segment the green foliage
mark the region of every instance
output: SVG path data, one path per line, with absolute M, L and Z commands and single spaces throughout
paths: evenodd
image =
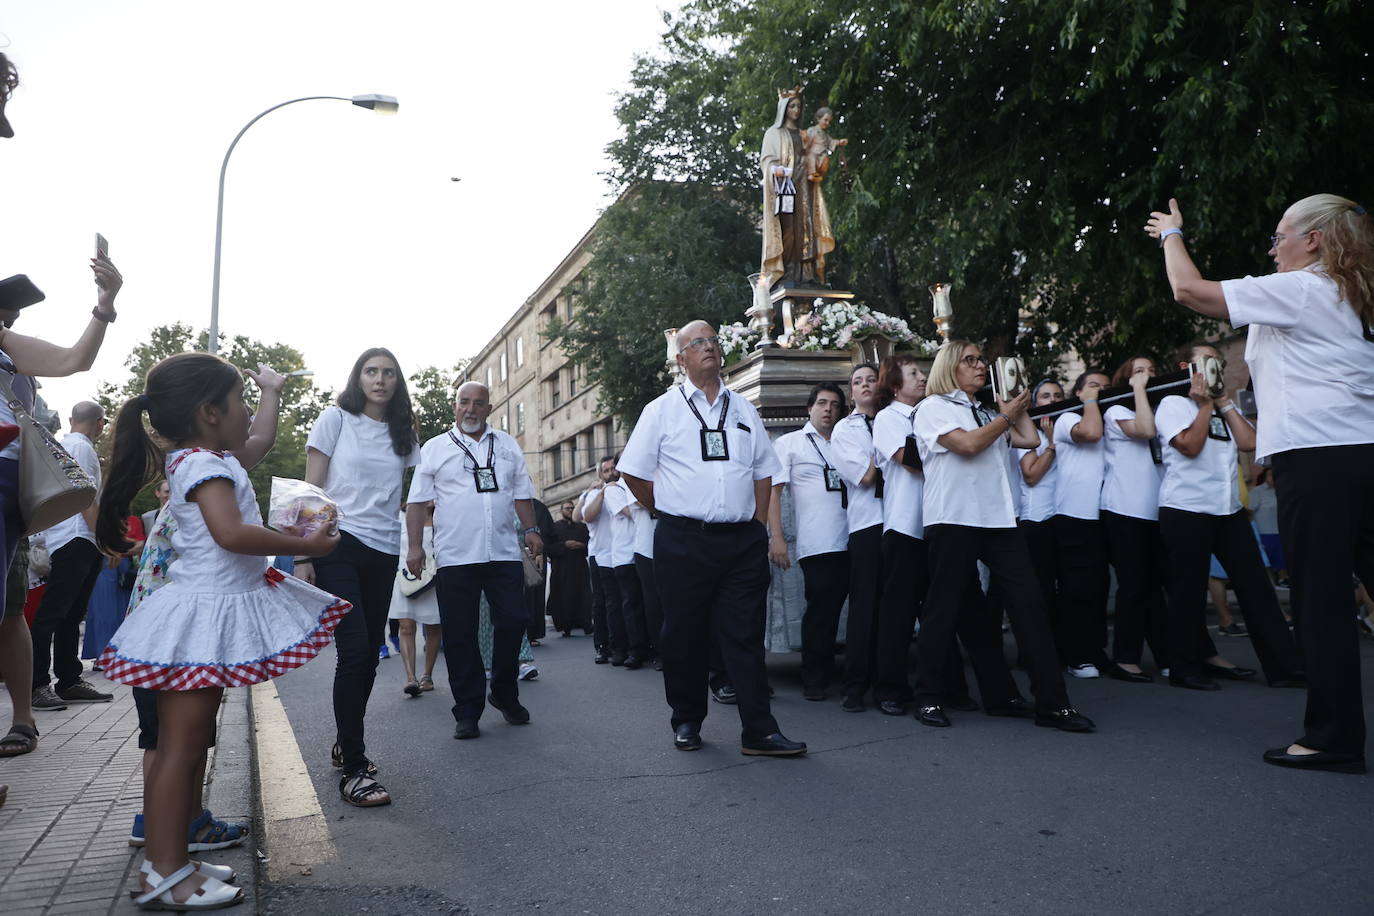
M 442 433 L 454 425 L 454 384 L 471 361 L 464 359 L 451 369 L 441 369 L 437 367 L 425 367 L 412 374 L 407 378 L 421 443 Z
M 332 393 L 316 388 L 310 378 L 291 378 L 284 389 L 276 443 L 265 459 L 248 472 L 265 515 L 272 476 L 303 479 L 305 471 L 305 444 L 310 428 L 322 410 L 333 402 Z M 97 399 L 112 417 L 127 400 L 142 392 L 146 372 L 164 358 L 187 350 L 204 349 L 207 336 L 182 323 L 154 328 L 147 342 L 136 346 L 124 363 L 132 375 L 121 384 L 104 382 Z M 304 368 L 303 356 L 298 350 L 283 344 L 270 344 L 238 336 L 221 345 L 220 355 L 238 367 L 256 369 L 259 363 L 265 363 L 281 373 Z M 132 511 L 137 514 L 154 507 L 157 503 L 150 486 L 134 500 Z M 99 444 L 102 457 L 108 457 L 111 441 L 108 435 Z M 246 379 L 250 402 L 254 400 L 252 382 Z
M 546 332 L 574 361 L 586 367 L 588 383 L 599 386 L 599 408 L 631 426 L 646 403 L 661 394 L 668 382 L 664 367 L 664 343 L 659 331 L 702 318 L 715 325 L 740 319 L 751 298 L 747 275 L 756 270 L 761 244 L 751 216 L 751 202 L 743 202 L 726 190 L 695 182 L 671 183 L 645 182 L 611 206 L 597 224 L 593 258 L 586 271 L 587 287 L 573 321 L 553 320 Z
M 1269 271 L 1265 240 L 1288 203 L 1320 190 L 1360 197 L 1367 182 L 1366 153 L 1374 139 L 1374 92 L 1365 42 L 1374 29 L 1374 6 L 1349 0 L 1188 4 L 1182 0 L 911 0 L 693 0 L 669 24 L 660 50 L 638 60 L 617 109 L 623 136 L 610 146 L 612 181 L 623 186 L 648 177 L 712 182 L 757 205 L 756 149 L 775 112 L 776 88 L 804 84 L 807 115 L 823 103 L 837 110 L 833 136 L 848 137 L 853 189 L 846 194 L 833 178 L 825 185 L 841 249 L 834 256 L 834 279 L 853 288 L 873 306 L 909 319 L 917 333 L 930 334 L 928 284 L 953 281 L 956 333 L 987 341 L 994 353 L 1015 350 L 1039 368 L 1072 346 L 1088 360 L 1110 364 L 1134 352 L 1164 353 L 1200 329 L 1193 315 L 1171 301 L 1159 251 L 1141 230 L 1148 213 L 1179 197 L 1189 244 L 1204 275 L 1219 278 Z

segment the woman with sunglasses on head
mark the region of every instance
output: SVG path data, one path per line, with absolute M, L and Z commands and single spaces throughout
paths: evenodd
M 995 716 L 1034 718 L 1036 725 L 1077 732 L 1093 731 L 1094 723 L 1071 707 L 1024 537 L 1017 528 L 1007 470 L 1007 447 L 1036 448 L 1040 440 L 1026 412 L 1031 398 L 1026 391 L 1007 402 L 998 399 L 996 413 L 980 406 L 976 397 L 987 381 L 988 367 L 980 349 L 970 341 L 954 340 L 944 343 L 933 364 L 926 400 L 916 414 L 915 437 L 926 475 L 923 497 L 923 518 L 929 553 L 929 583 L 917 652 L 917 717 L 923 724 L 942 727 L 950 725 L 939 698 L 949 694 L 945 660 L 959 628 L 975 671 L 986 712 Z M 987 565 L 1006 602 L 1006 611 L 1031 680 L 1035 708 L 1023 700 L 1003 657 L 999 617 L 981 601 L 977 579 L 969 574 L 977 560 Z
M 1243 680 L 1253 677 L 1255 670 L 1236 666 L 1219 656 L 1204 624 L 1208 571 L 1213 554 L 1225 566 L 1250 629 L 1251 640 L 1271 687 L 1303 686 L 1297 650 L 1278 604 L 1246 512 L 1239 499 L 1238 451 L 1255 449 L 1255 429 L 1224 393 L 1214 396 L 1203 373 L 1195 373 L 1187 396 L 1171 395 L 1161 401 L 1154 417 L 1166 469 L 1159 493 L 1159 522 L 1168 560 L 1168 648 L 1171 685 L 1198 690 L 1218 690 L 1214 679 Z M 1181 367 L 1204 358 L 1220 359 L 1215 347 L 1196 343 L 1181 351 Z
M 1156 458 L 1154 413 L 1146 393 L 1147 382 L 1158 373 L 1150 357 L 1138 356 L 1126 360 L 1113 374 L 1112 387 L 1129 385 L 1133 391 L 1132 405 L 1114 404 L 1104 412 L 1105 469 L 1100 508 L 1110 562 L 1117 579 L 1114 620 L 1113 655 L 1104 672 L 1115 679 L 1131 682 L 1149 682 L 1153 679 L 1140 668 L 1144 646 L 1147 639 L 1156 664 L 1161 670 L 1168 669 L 1166 609 L 1163 589 L 1166 573 L 1164 546 L 1159 533 L 1159 488 L 1162 477 L 1162 458 Z
M 1299 200 L 1284 212 L 1269 243 L 1276 274 L 1217 282 L 1202 278 L 1186 248 L 1178 202 L 1170 200 L 1168 213 L 1153 212 L 1145 230 L 1161 242 L 1169 279 L 1176 301 L 1206 316 L 1249 327 L 1245 356 L 1252 373 L 1261 418 L 1256 457 L 1270 462 L 1277 482 L 1280 535 L 1292 585 L 1292 606 L 1309 680 L 1304 733 L 1296 742 L 1265 752 L 1267 763 L 1296 768 L 1365 771 L 1364 730 L 1358 637 L 1349 613 L 1348 591 L 1352 573 L 1374 582 L 1374 393 L 1374 223 L 1364 207 L 1338 195 L 1320 194 Z

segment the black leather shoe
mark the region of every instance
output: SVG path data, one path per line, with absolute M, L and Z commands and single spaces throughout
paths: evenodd
M 1154 680 L 1151 676 L 1142 672 L 1131 672 L 1114 663 L 1109 663 L 1101 670 L 1110 678 L 1126 682 L 1139 683 L 1149 683 Z
M 643 661 L 634 655 L 629 655 L 624 659 L 623 667 L 628 670 L 636 670 L 643 667 Z
M 915 713 L 915 717 L 921 724 L 933 727 L 950 727 L 952 723 L 939 705 L 926 705 L 918 707 Z
M 618 653 L 613 653 L 610 657 L 610 665 L 617 667 L 623 667 L 626 661 L 626 655 Z
M 454 733 L 454 739 L 471 739 L 478 738 L 480 735 L 477 719 L 463 719 L 457 721 Z
M 809 701 L 823 701 L 827 699 L 828 695 L 824 689 L 812 687 L 803 687 L 803 698 Z
M 1169 681 L 1171 686 L 1203 691 L 1219 691 L 1221 687 L 1209 678 L 1201 675 L 1176 675 L 1170 674 Z
M 603 648 L 597 647 L 594 659 L 594 663 L 599 665 L 608 663 L 610 659 L 608 655 Z
M 1024 698 L 1016 697 L 1003 704 L 991 705 L 985 708 L 987 715 L 997 717 L 1030 718 L 1034 716 L 1034 711 Z
M 841 709 L 846 712 L 856 713 L 865 711 L 866 707 L 862 696 L 854 696 L 850 695 L 845 697 L 841 705 Z
M 501 712 L 506 721 L 513 725 L 524 725 L 530 723 L 530 715 L 527 709 L 516 700 L 506 703 L 499 702 L 493 693 L 488 695 L 488 703 L 494 708 Z
M 732 685 L 727 684 L 717 687 L 712 687 L 711 692 L 712 698 L 719 703 L 729 705 L 735 705 L 737 702 L 736 692 Z
M 948 708 L 963 712 L 977 711 L 981 708 L 978 702 L 967 695 L 946 697 L 941 705 Z
M 1237 666 L 1231 667 L 1226 667 L 1207 664 L 1203 664 L 1204 673 L 1212 677 L 1235 681 L 1252 679 L 1257 673 L 1256 669 Z
M 878 703 L 878 707 L 880 712 L 886 715 L 893 716 L 904 716 L 906 713 L 906 705 L 892 700 L 883 700 Z
M 741 742 L 741 754 L 755 756 L 793 757 L 805 755 L 807 751 L 807 745 L 803 742 L 792 741 L 779 732 L 756 740 L 745 740 Z
M 1319 751 L 1312 754 L 1302 755 L 1290 754 L 1285 747 L 1266 750 L 1263 755 L 1264 762 L 1278 766 L 1296 769 L 1319 770 L 1357 774 L 1362 774 L 1367 771 L 1364 754 Z
M 1067 707 L 1058 710 L 1046 711 L 1037 710 L 1035 714 L 1035 725 L 1043 727 L 1051 727 L 1068 732 L 1090 732 L 1095 730 L 1095 724 L 1088 718 L 1071 707 Z
M 675 728 L 674 744 L 675 748 L 682 751 L 692 751 L 700 749 L 703 745 L 699 732 L 700 725 L 690 723 L 683 723 Z

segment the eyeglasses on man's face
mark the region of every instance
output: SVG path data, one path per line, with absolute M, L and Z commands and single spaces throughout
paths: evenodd
M 966 355 L 961 358 L 962 364 L 970 368 L 987 367 L 989 362 L 981 355 Z
M 720 350 L 720 339 L 717 335 L 710 337 L 701 337 L 695 338 L 686 344 L 685 349 L 697 351 L 703 347 L 708 345 L 717 350 Z

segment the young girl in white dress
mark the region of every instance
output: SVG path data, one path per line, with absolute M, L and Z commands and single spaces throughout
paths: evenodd
M 174 355 L 149 370 L 144 393 L 128 401 L 118 413 L 109 477 L 101 497 L 96 539 L 104 550 L 120 552 L 129 548 L 123 525 L 133 496 L 158 476 L 161 461 L 172 492 L 167 508 L 177 522 L 172 544 L 177 556 L 168 584 L 147 596 L 116 632 L 99 660 L 110 680 L 156 690 L 161 739 L 145 799 L 146 857 L 134 903 L 149 909 L 201 910 L 228 906 L 243 900 L 228 868 L 187 861 L 186 840 L 195 761 L 205 749 L 224 688 L 258 683 L 306 663 L 325 646 L 350 604 L 269 567 L 267 557 L 283 554 L 323 557 L 335 547 L 339 536 L 327 527 L 303 538 L 263 528 L 253 487 L 235 452 L 249 446 L 249 418 L 239 369 L 213 355 L 193 352 Z M 144 429 L 144 411 L 154 431 L 172 447 L 165 455 Z

